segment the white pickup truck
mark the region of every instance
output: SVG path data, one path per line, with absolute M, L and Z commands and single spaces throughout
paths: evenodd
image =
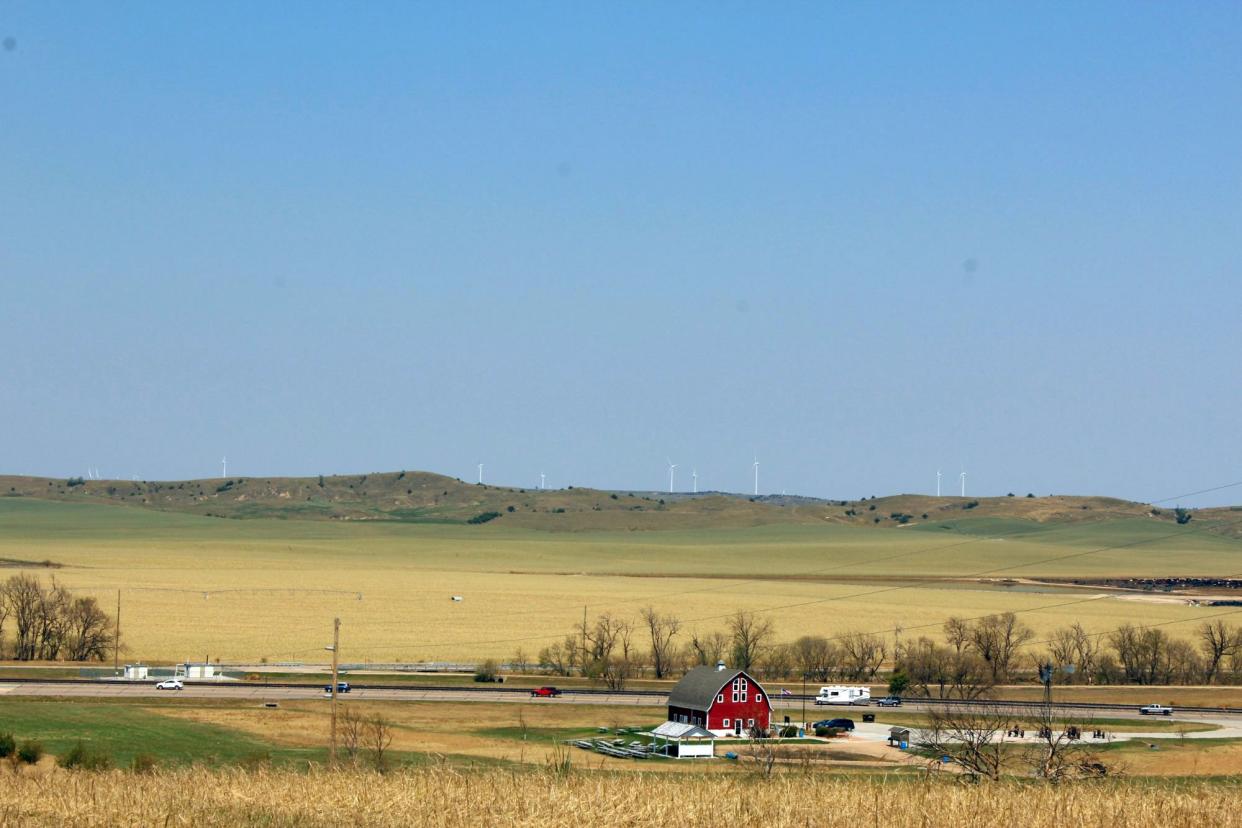
M 1170 706 L 1158 704 L 1150 704 L 1139 708 L 1140 715 L 1163 715 L 1168 716 L 1172 714 L 1173 708 Z

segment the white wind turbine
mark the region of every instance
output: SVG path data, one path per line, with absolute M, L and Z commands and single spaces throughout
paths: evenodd
M 671 459 L 667 459 L 669 471 L 669 494 L 674 491 L 675 470 L 679 464 L 672 463 Z
M 540 490 L 543 490 L 545 487 L 546 477 L 545 473 L 540 472 Z
M 478 483 L 481 484 L 483 483 L 483 474 L 484 464 L 480 462 L 477 467 L 478 469 Z
M 693 493 L 697 494 L 697 469 L 692 469 Z
M 942 472 L 938 468 L 936 475 L 936 496 L 939 497 L 941 496 L 941 484 Z
M 759 462 L 756 455 L 753 463 L 754 485 L 753 493 L 757 496 L 759 493 Z
M 960 473 L 961 491 L 961 496 L 964 497 L 966 496 L 966 473 L 964 470 Z
M 222 478 L 227 478 L 227 458 L 225 455 L 222 459 Z

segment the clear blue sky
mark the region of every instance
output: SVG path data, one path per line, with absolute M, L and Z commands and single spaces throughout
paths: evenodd
M 758 451 L 763 491 L 846 497 L 933 490 L 938 466 L 950 492 L 964 463 L 970 494 L 1099 493 L 1149 500 L 1242 479 L 1242 263 L 1242 3 L 902 4 L 311 4 L 2 3 L 0 10 L 0 472 L 154 478 L 216 476 L 227 453 L 230 476 L 429 469 L 472 480 L 481 461 L 490 482 L 634 488 L 667 486 L 666 457 L 679 463 L 679 489 L 697 466 L 702 488 L 749 490 L 752 454 Z M 1242 487 L 1185 502 L 1242 502 Z

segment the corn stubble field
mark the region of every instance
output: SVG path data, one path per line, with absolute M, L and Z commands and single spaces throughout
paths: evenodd
M 260 519 L 234 520 L 114 505 L 8 498 L 0 500 L 0 555 L 15 572 L 26 562 L 53 561 L 58 569 L 30 569 L 112 607 L 120 590 L 126 660 L 170 661 L 207 656 L 232 661 L 321 660 L 332 617 L 342 617 L 345 661 L 470 661 L 489 657 L 508 659 L 519 647 L 529 655 L 564 637 L 588 610 L 632 618 L 646 605 L 683 618 L 686 631 L 722 629 L 724 616 L 738 609 L 769 611 L 778 637 L 894 629 L 935 632 L 946 617 L 1016 610 L 1038 634 L 1077 619 L 1089 630 L 1107 631 L 1125 622 L 1168 624 L 1172 634 L 1188 634 L 1209 609 L 1159 600 L 1129 600 L 1091 590 L 975 583 L 968 577 L 986 573 L 990 578 L 1233 575 L 1242 573 L 1242 542 L 1227 536 L 1140 518 L 1058 524 L 989 517 L 880 529 L 849 525 L 778 524 L 741 528 L 619 532 L 550 532 L 504 525 L 504 518 L 483 526 Z
M 0 820 L 7 825 L 216 825 L 306 826 L 435 824 L 447 826 L 710 825 L 949 825 L 962 828 L 1020 824 L 1029 828 L 1060 826 L 1197 825 L 1242 825 L 1238 787 L 1234 783 L 1157 785 L 1114 781 L 1064 786 L 1011 783 L 969 785 L 946 779 L 893 781 L 795 774 L 764 779 L 753 775 L 663 775 L 489 770 L 457 771 L 434 768 L 381 775 L 363 772 L 187 769 L 136 775 L 124 772 L 57 774 L 53 779 L 31 775 L 7 777 L 0 787 Z

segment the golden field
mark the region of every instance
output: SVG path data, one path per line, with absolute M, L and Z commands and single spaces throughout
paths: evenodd
M 40 571 L 112 608 L 121 590 L 124 658 L 161 662 L 208 656 L 229 661 L 323 661 L 334 615 L 343 621 L 342 658 L 345 662 L 452 661 L 510 657 L 519 646 L 532 658 L 539 648 L 562 638 L 587 611 L 635 617 L 646 604 L 682 617 L 689 629 L 714 630 L 736 608 L 768 612 L 780 637 L 903 628 L 905 635 L 935 630 L 947 616 L 1015 610 L 1039 633 L 1078 620 L 1090 629 L 1108 630 L 1124 622 L 1173 623 L 1169 632 L 1190 631 L 1197 619 L 1222 611 L 1151 600 L 1124 600 L 1094 590 L 988 586 L 951 579 L 1053 576 L 1224 575 L 1242 573 L 1242 541 L 1203 532 L 1171 533 L 1167 523 L 1147 524 L 1138 519 L 1039 527 L 1024 521 L 996 520 L 886 530 L 857 527 L 784 525 L 714 530 L 555 533 L 491 526 L 436 526 L 356 521 L 230 520 L 107 505 L 59 503 L 16 498 L 0 500 L 0 558 L 26 562 L 53 561 L 61 568 Z
M 1111 782 L 1061 786 L 1022 784 L 966 785 L 943 779 L 892 781 L 810 774 L 784 775 L 765 780 L 749 775 L 664 775 L 486 770 L 463 772 L 436 768 L 395 773 L 256 771 L 190 769 L 134 775 L 122 772 L 27 775 L 6 778 L 0 789 L 0 812 L 6 825 L 102 826 L 114 824 L 224 826 L 444 825 L 569 826 L 609 824 L 637 826 L 792 825 L 840 826 L 913 824 L 973 828 L 1020 824 L 1029 828 L 1064 826 L 1190 825 L 1223 826 L 1242 824 L 1236 784 L 1179 783 L 1175 785 Z

